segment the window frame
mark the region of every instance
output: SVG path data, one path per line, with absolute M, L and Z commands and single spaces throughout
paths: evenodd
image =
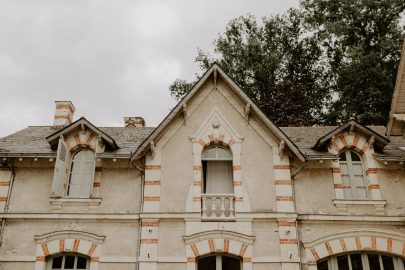
M 351 149 L 342 149 L 339 154 L 339 165 L 342 182 L 343 188 L 343 195 L 345 200 L 369 200 L 370 198 L 368 187 L 367 178 L 365 172 L 364 163 L 361 155 L 355 151 Z M 363 186 L 365 191 L 365 197 L 363 198 L 359 196 L 358 189 L 358 184 L 357 186 L 354 170 L 354 165 L 360 165 L 361 169 Z M 342 165 L 346 165 L 347 169 L 347 174 L 349 185 L 345 185 L 342 174 Z M 352 161 L 352 154 L 356 155 L 359 159 L 359 161 Z M 348 196 L 346 191 L 347 187 L 350 187 L 350 192 L 351 196 Z M 345 156 L 345 160 L 341 160 L 341 156 L 343 153 Z
M 64 193 L 64 198 L 69 199 L 88 199 L 92 197 L 93 191 L 93 187 L 95 174 L 96 162 L 96 153 L 91 148 L 85 147 L 81 147 L 71 154 L 68 166 L 68 170 L 67 174 L 66 185 Z M 92 153 L 93 161 L 90 179 L 89 184 L 88 182 L 89 188 L 89 195 L 85 197 L 79 197 L 81 196 L 73 195 L 69 194 L 69 193 L 72 183 L 71 184 L 73 170 L 75 163 L 75 156 L 81 152 L 85 152 L 84 151 Z M 82 162 L 86 162 L 90 160 L 84 160 L 86 161 L 82 161 Z M 83 174 L 83 170 L 79 173 Z M 82 177 L 81 181 L 85 181 Z M 80 164 L 81 167 L 83 167 L 83 164 Z
M 222 270 L 222 263 L 223 257 L 228 257 L 239 261 L 239 270 L 242 270 L 243 268 L 243 259 L 240 257 L 229 254 L 223 253 L 217 253 L 213 254 L 209 254 L 201 256 L 196 259 L 196 270 L 202 270 L 198 268 L 199 260 L 211 257 L 214 257 L 216 262 L 216 270 L 219 266 L 221 268 L 218 270 Z
M 91 260 L 89 257 L 79 253 L 61 252 L 63 253 L 58 253 L 51 256 L 47 257 L 46 262 L 46 270 L 89 270 L 90 268 L 90 264 Z M 66 257 L 67 256 L 74 256 L 74 264 L 73 268 L 67 269 L 64 268 L 64 264 Z M 62 264 L 61 268 L 52 268 L 53 259 L 61 256 L 62 256 Z M 78 257 L 81 257 L 86 259 L 86 268 L 84 269 L 77 269 L 77 265 Z

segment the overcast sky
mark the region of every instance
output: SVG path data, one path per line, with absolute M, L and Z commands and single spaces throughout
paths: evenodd
M 285 12 L 290 7 L 298 7 L 298 0 L 144 0 L 112 0 L 108 1 L 96 0 L 67 0 L 63 1 L 53 0 L 9 1 L 1 0 L 0 8 L 0 138 L 30 125 L 53 125 L 54 100 L 71 100 L 76 108 L 75 119 L 84 116 L 98 126 L 123 126 L 123 116 L 144 116 L 147 126 L 157 126 L 175 104 L 168 90 L 168 86 L 178 77 L 189 80 L 193 79 L 196 72 L 200 72 L 194 60 L 198 47 L 206 51 L 213 51 L 212 42 L 224 29 L 230 19 L 249 13 L 259 17 Z

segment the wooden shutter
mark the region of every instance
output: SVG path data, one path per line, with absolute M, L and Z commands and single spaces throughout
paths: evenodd
M 53 180 L 51 192 L 51 196 L 54 197 L 63 197 L 65 194 L 65 184 L 67 179 L 68 173 L 68 167 L 69 161 L 67 149 L 62 136 L 59 140 L 55 165 L 54 175 Z

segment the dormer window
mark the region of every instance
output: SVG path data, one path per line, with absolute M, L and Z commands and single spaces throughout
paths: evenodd
M 341 177 L 343 185 L 344 191 L 344 195 L 346 199 L 364 199 L 368 198 L 366 181 L 365 181 L 363 165 L 361 158 L 357 153 L 351 150 L 344 150 L 339 154 L 339 158 Z
M 232 155 L 228 148 L 218 145 L 213 145 L 206 149 L 205 150 L 202 155 L 203 177 L 204 183 L 203 182 L 204 193 L 209 194 L 233 194 L 233 178 L 232 159 Z
M 90 198 L 93 183 L 95 168 L 95 156 L 93 151 L 88 149 L 81 149 L 74 154 L 71 163 L 69 177 L 69 181 L 67 189 L 67 197 L 78 198 Z

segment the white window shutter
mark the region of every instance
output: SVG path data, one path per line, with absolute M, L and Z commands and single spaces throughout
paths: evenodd
M 63 137 L 62 136 L 59 140 L 55 165 L 54 175 L 53 180 L 51 192 L 51 196 L 56 197 L 63 197 L 65 194 L 65 181 L 67 180 L 68 172 L 68 166 L 69 162 L 67 149 L 63 139 Z

